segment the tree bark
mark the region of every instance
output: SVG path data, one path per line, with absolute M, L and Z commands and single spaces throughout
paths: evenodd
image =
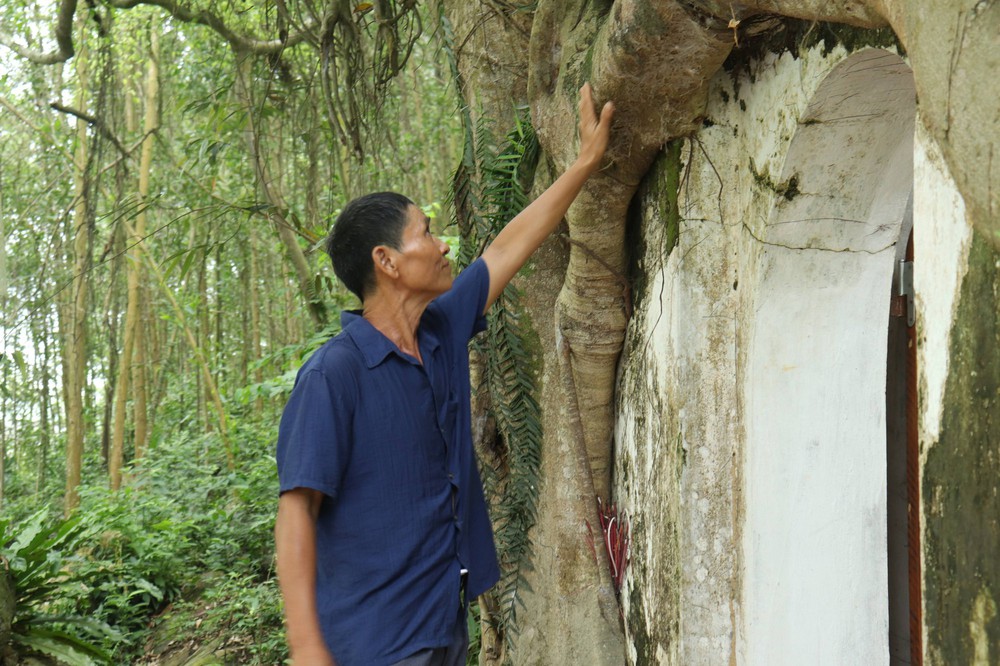
M 707 28 L 679 3 L 626 0 L 615 4 L 608 16 L 564 2 L 540 3 L 532 32 L 529 91 L 540 143 L 561 171 L 575 158 L 576 102 L 580 85 L 588 79 L 594 88 L 598 106 L 612 99 L 618 110 L 606 168 L 588 182 L 567 215 L 571 242 L 569 265 L 557 306 L 559 331 L 570 340 L 581 413 L 589 415 L 585 425 L 587 447 L 594 472 L 595 493 L 609 499 L 615 374 L 630 308 L 626 273 L 625 226 L 627 210 L 638 185 L 666 140 L 693 131 L 704 104 L 708 81 L 725 59 L 734 43 L 721 24 Z

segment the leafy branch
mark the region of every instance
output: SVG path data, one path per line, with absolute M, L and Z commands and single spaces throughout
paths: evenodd
M 383 105 L 387 87 L 406 64 L 423 29 L 417 0 L 382 0 L 356 3 L 348 0 L 322 0 L 300 3 L 297 16 L 291 16 L 284 2 L 277 2 L 277 21 L 264 20 L 262 34 L 238 24 L 246 21 L 214 9 L 199 8 L 198 3 L 175 0 L 93 0 L 83 4 L 102 34 L 114 10 L 128 10 L 141 6 L 156 7 L 166 11 L 175 21 L 207 27 L 227 43 L 239 61 L 251 56 L 265 58 L 272 71 L 287 70 L 286 51 L 304 44 L 315 51 L 321 64 L 322 87 L 328 122 L 340 141 L 359 158 L 364 154 L 364 139 L 371 134 L 371 126 Z M 75 56 L 74 22 L 79 6 L 78 0 L 60 0 L 52 30 L 56 43 L 55 50 L 45 52 L 24 46 L 10 34 L 7 26 L 0 26 L 0 43 L 21 57 L 36 64 L 53 65 L 66 62 Z M 94 116 L 76 113 L 105 133 L 108 129 Z M 119 142 L 113 141 L 120 150 L 124 150 Z M 62 112 L 74 113 L 61 107 Z

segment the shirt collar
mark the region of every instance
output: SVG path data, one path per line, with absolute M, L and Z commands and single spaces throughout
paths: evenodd
M 382 363 L 389 354 L 395 354 L 405 361 L 416 364 L 416 360 L 400 351 L 398 347 L 362 316 L 362 310 L 344 310 L 341 314 L 341 327 L 351 338 L 360 351 L 368 368 L 373 368 Z M 425 326 L 423 316 L 418 329 L 418 343 L 420 347 L 422 356 L 426 360 L 431 352 L 440 346 L 440 341 L 432 327 Z

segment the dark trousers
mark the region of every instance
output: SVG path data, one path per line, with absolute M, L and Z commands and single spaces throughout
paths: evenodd
M 465 666 L 469 644 L 467 616 L 464 604 L 459 610 L 459 615 L 455 630 L 450 644 L 444 647 L 424 649 L 398 662 L 393 666 Z

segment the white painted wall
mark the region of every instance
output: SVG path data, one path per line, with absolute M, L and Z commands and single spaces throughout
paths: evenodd
M 873 291 L 872 284 L 889 284 L 892 252 L 873 257 L 857 253 L 838 253 L 819 258 L 816 252 L 768 251 L 747 370 L 746 512 L 744 534 L 744 662 L 750 664 L 887 664 L 885 453 L 885 325 L 888 309 L 888 291 Z
M 760 237 L 764 245 L 746 373 L 746 478 L 744 542 L 745 663 L 754 664 L 888 664 L 885 387 L 889 300 L 897 242 L 912 184 L 914 89 L 910 70 L 896 55 L 870 49 L 847 58 L 830 75 L 815 94 L 788 151 L 780 182 L 796 177 L 801 193 L 789 202 L 780 196 Z
M 965 207 L 937 146 L 922 124 L 918 121 L 914 157 L 914 220 L 915 284 L 920 342 L 918 346 L 918 365 L 920 376 L 921 411 L 921 448 L 924 456 L 939 436 L 945 384 L 947 376 L 950 335 L 958 302 L 959 291 L 966 273 L 971 237 L 971 226 L 966 219 Z

